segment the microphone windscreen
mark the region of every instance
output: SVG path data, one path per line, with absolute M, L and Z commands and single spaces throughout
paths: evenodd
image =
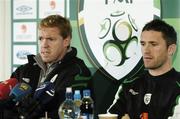
M 32 89 L 28 84 L 24 83 L 18 83 L 11 91 L 9 96 L 13 98 L 13 101 L 18 102 L 18 101 L 22 101 L 23 99 L 31 94 L 32 90 Z
M 15 78 L 11 78 L 9 79 L 4 81 L 0 83 L 0 100 L 3 100 L 9 98 L 9 94 L 12 89 L 18 82 L 19 81 Z

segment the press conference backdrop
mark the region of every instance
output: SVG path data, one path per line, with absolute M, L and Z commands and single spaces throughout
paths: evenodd
M 169 0 L 147 0 L 97 0 L 51 0 L 11 0 L 12 12 L 12 70 L 18 66 L 27 62 L 26 55 L 31 53 L 36 54 L 38 51 L 37 42 L 38 44 L 37 22 L 41 19 L 51 14 L 60 14 L 70 19 L 73 27 L 73 31 L 72 46 L 77 47 L 78 51 L 78 56 L 84 59 L 89 68 L 93 69 L 92 72 L 94 73 L 97 69 L 101 68 L 102 73 L 110 75 L 114 79 L 120 80 L 128 74 L 132 70 L 136 67 L 141 58 L 138 41 L 139 41 L 139 35 L 142 27 L 145 23 L 154 18 L 154 16 L 159 17 L 163 19 L 175 27 L 176 30 L 179 34 L 180 26 L 180 22 L 179 18 L 180 14 L 180 0 L 174 0 L 170 2 Z M 180 64 L 177 63 L 180 57 L 178 50 L 176 54 L 175 54 L 173 62 L 176 69 L 180 71 Z M 141 64 L 139 64 L 139 68 L 141 68 Z M 127 68 L 127 71 L 123 71 Z
M 33 53 L 34 54 L 38 54 L 38 46 L 37 48 L 38 40 L 37 23 L 43 18 L 51 14 L 60 14 L 70 19 L 73 29 L 72 45 L 78 49 L 78 56 L 84 60 L 92 72 L 92 84 L 94 88 L 94 96 L 97 103 L 96 109 L 96 113 L 104 113 L 108 107 L 112 102 L 115 93 L 119 85 L 125 79 L 130 78 L 139 73 L 143 70 L 143 66 L 142 57 L 140 51 L 140 45 L 139 43 L 141 30 L 145 23 L 155 18 L 159 18 L 165 20 L 175 28 L 178 34 L 178 39 L 180 38 L 180 0 L 107 0 L 11 0 L 12 12 L 12 58 L 11 62 L 12 66 L 12 71 L 16 69 L 18 66 L 27 62 L 26 55 Z M 180 51 L 178 47 L 173 59 L 173 64 L 176 69 L 180 71 Z M 178 46 L 179 48 L 180 44 L 178 40 Z

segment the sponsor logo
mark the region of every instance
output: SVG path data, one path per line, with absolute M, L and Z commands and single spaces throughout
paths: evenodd
M 19 89 L 23 91 L 29 90 L 31 88 L 25 83 L 21 83 Z
M 27 55 L 28 55 L 32 54 L 30 52 L 25 50 L 20 50 L 22 51 L 17 52 L 16 57 L 19 59 L 23 59 L 21 60 L 27 59 Z
M 16 10 L 20 12 L 20 14 L 25 14 L 29 13 L 32 9 L 33 8 L 25 5 L 23 5 L 21 6 L 16 8 Z
M 56 2 L 53 0 L 52 1 L 51 0 L 49 4 L 51 9 L 54 10 L 56 7 Z
M 138 92 L 137 92 L 132 89 L 130 89 L 129 92 L 133 95 L 138 95 L 140 93 Z
M 27 26 L 23 24 L 21 26 L 21 31 L 22 33 L 26 33 L 27 31 Z

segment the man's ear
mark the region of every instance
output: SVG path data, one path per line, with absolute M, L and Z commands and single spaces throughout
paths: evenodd
M 65 38 L 63 42 L 65 47 L 70 46 L 71 38 L 69 35 L 67 38 Z
M 172 44 L 168 46 L 168 53 L 171 57 L 176 51 L 176 44 Z

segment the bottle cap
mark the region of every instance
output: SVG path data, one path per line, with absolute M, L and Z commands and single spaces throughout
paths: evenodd
M 72 92 L 72 88 L 71 87 L 67 87 L 66 90 L 66 92 L 69 92 L 67 93 Z
M 75 90 L 74 95 L 74 100 L 82 99 L 81 98 L 80 90 Z
M 89 89 L 85 89 L 84 91 L 83 89 L 83 96 L 90 96 L 90 90 Z
M 80 94 L 80 90 L 75 90 L 74 94 L 75 93 L 76 94 Z

